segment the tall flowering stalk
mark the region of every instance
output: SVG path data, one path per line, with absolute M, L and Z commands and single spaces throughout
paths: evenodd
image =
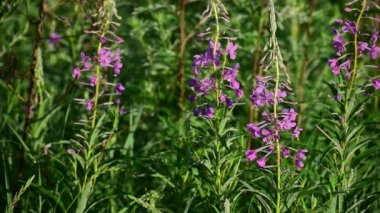
M 374 64 L 380 52 L 380 47 L 377 45 L 379 32 L 377 28 L 368 28 L 368 24 L 372 21 L 378 22 L 379 20 L 370 16 L 373 9 L 375 13 L 379 10 L 371 1 L 363 0 L 361 1 L 353 1 L 345 4 L 345 10 L 349 16 L 355 17 L 355 20 L 345 19 L 336 19 L 333 31 L 333 40 L 332 44 L 335 50 L 335 56 L 328 60 L 328 65 L 337 82 L 328 84 L 333 92 L 334 99 L 328 108 L 329 116 L 321 121 L 324 128 L 318 127 L 320 130 L 332 143 L 329 147 L 328 155 L 329 163 L 334 162 L 334 167 L 329 178 L 337 180 L 333 182 L 331 191 L 339 193 L 332 195 L 330 206 L 331 210 L 339 212 L 344 211 L 345 204 L 356 203 L 348 201 L 347 195 L 354 190 L 358 198 L 362 188 L 355 189 L 354 185 L 356 182 L 355 173 L 357 168 L 354 163 L 353 159 L 359 151 L 365 151 L 366 146 L 376 137 L 376 134 L 367 134 L 365 137 L 363 134 L 369 122 L 362 118 L 366 103 L 373 97 L 374 91 L 379 90 L 379 65 Z M 370 77 L 373 72 L 376 77 Z
M 123 66 L 121 59 L 121 52 L 118 48 L 113 51 L 107 46 L 113 43 L 118 44 L 122 43 L 123 39 L 117 36 L 113 31 L 119 24 L 112 21 L 112 17 L 116 15 L 118 17 L 112 6 L 114 2 L 110 0 L 105 0 L 103 6 L 99 9 L 100 22 L 95 23 L 94 26 L 98 30 L 87 31 L 87 33 L 96 35 L 98 38 L 98 44 L 96 54 L 92 57 L 83 52 L 80 53 L 81 59 L 81 66 L 73 68 L 73 77 L 78 80 L 83 79 L 83 75 L 86 75 L 87 82 L 81 82 L 82 85 L 90 87 L 91 93 L 89 99 L 76 99 L 81 103 L 85 105 L 86 110 L 92 112 L 91 121 L 91 128 L 95 128 L 96 121 L 99 110 L 100 103 L 99 102 L 101 97 L 112 97 L 121 95 L 125 89 L 124 85 L 119 82 L 113 83 L 107 82 L 109 76 L 117 77 L 120 73 L 121 69 Z M 102 106 L 116 105 L 120 105 L 120 98 L 115 99 L 106 99 Z M 110 93 L 106 93 L 106 89 L 111 89 Z M 120 108 L 120 113 L 123 113 L 123 107 Z
M 217 197 L 216 208 L 221 208 L 220 203 L 225 202 L 229 202 L 227 195 L 229 190 L 233 190 L 237 182 L 237 169 L 241 160 L 236 161 L 237 152 L 230 150 L 233 146 L 231 138 L 236 138 L 235 131 L 231 128 L 227 130 L 228 121 L 230 120 L 233 109 L 243 95 L 243 91 L 237 78 L 239 70 L 239 63 L 235 62 L 238 46 L 234 41 L 236 39 L 228 34 L 236 31 L 223 26 L 221 20 L 224 20 L 223 24 L 229 23 L 229 19 L 227 11 L 220 0 L 212 0 L 204 14 L 206 19 L 211 19 L 214 21 L 209 29 L 214 29 L 199 34 L 199 36 L 208 40 L 208 47 L 205 53 L 195 55 L 192 65 L 193 77 L 188 81 L 193 93 L 189 98 L 194 105 L 193 112 L 194 116 L 200 119 L 204 119 L 210 127 L 202 140 L 207 140 L 208 136 L 212 140 L 212 144 L 207 143 L 205 148 L 206 152 L 202 152 L 202 158 L 205 159 L 205 167 L 209 167 L 211 176 L 206 178 L 213 178 L 213 184 L 211 192 Z
M 276 34 L 277 27 L 276 22 L 274 2 L 269 0 L 270 18 L 270 23 L 271 37 L 267 45 L 268 51 L 262 61 L 265 63 L 263 71 L 268 74 L 264 76 L 258 76 L 256 80 L 256 86 L 253 90 L 250 96 L 251 103 L 255 109 L 261 111 L 262 120 L 257 123 L 251 123 L 247 125 L 247 129 L 251 134 L 253 138 L 260 140 L 265 145 L 254 149 L 246 150 L 246 157 L 251 161 L 255 161 L 260 168 L 268 168 L 275 167 L 277 175 L 276 188 L 276 213 L 281 211 L 282 172 L 282 159 L 292 159 L 298 171 L 304 167 L 304 160 L 308 151 L 304 149 L 297 150 L 284 142 L 288 140 L 287 138 L 298 139 L 299 135 L 302 130 L 297 124 L 297 117 L 298 113 L 292 108 L 287 108 L 294 103 L 285 100 L 291 93 L 290 80 L 283 62 L 280 49 L 277 41 Z M 272 155 L 275 155 L 275 165 L 271 166 L 267 163 Z
M 123 42 L 123 39 L 117 36 L 114 32 L 120 24 L 113 21 L 113 17 L 120 18 L 117 14 L 115 2 L 112 0 L 106 0 L 97 2 L 98 9 L 95 14 L 98 19 L 97 23 L 93 23 L 92 30 L 86 31 L 87 34 L 95 36 L 98 42 L 96 51 L 93 55 L 83 52 L 80 53 L 81 60 L 80 66 L 74 67 L 72 74 L 80 86 L 86 88 L 89 92 L 84 93 L 85 98 L 81 98 L 75 99 L 88 111 L 90 115 L 89 119 L 80 123 L 83 127 L 79 136 L 71 141 L 74 145 L 66 151 L 68 154 L 73 156 L 71 161 L 74 172 L 73 176 L 79 179 L 80 185 L 76 212 L 80 213 L 86 210 L 87 203 L 95 185 L 98 176 L 113 169 L 110 163 L 103 163 L 106 157 L 104 149 L 112 144 L 118 122 L 118 118 L 125 113 L 124 107 L 120 106 L 121 102 L 121 96 L 125 89 L 124 85 L 117 79 L 123 66 L 121 59 L 121 50 L 114 47 Z M 107 123 L 112 123 L 112 128 L 107 131 L 104 125 Z M 78 170 L 82 171 L 81 174 Z

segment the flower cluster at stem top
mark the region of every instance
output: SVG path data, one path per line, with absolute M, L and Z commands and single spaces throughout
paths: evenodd
M 205 53 L 194 56 L 194 60 L 192 64 L 193 76 L 190 80 L 189 84 L 194 93 L 194 94 L 189 97 L 190 101 L 194 103 L 198 101 L 199 104 L 195 107 L 193 112 L 195 116 L 202 116 L 206 118 L 213 118 L 215 114 L 214 106 L 217 101 L 225 105 L 229 109 L 233 107 L 235 103 L 235 99 L 240 99 L 243 95 L 243 91 L 240 86 L 240 83 L 236 80 L 239 69 L 239 63 L 235 63 L 232 67 L 226 67 L 227 57 L 232 61 L 236 59 L 236 53 L 238 46 L 232 42 L 228 41 L 225 49 L 222 48 L 220 43 L 215 43 L 212 39 L 209 42 L 209 47 Z M 217 96 L 219 100 L 215 100 Z
M 256 149 L 250 149 L 246 151 L 246 157 L 251 161 L 256 160 L 257 165 L 262 168 L 266 167 L 267 158 L 276 151 L 275 148 L 277 142 L 281 147 L 281 154 L 283 158 L 293 158 L 296 168 L 299 170 L 304 167 L 303 161 L 306 157 L 307 150 L 305 149 L 298 150 L 291 147 L 283 145 L 280 141 L 283 141 L 281 135 L 286 133 L 291 134 L 292 139 L 297 139 L 302 130 L 303 129 L 297 126 L 296 120 L 298 113 L 292 108 L 281 110 L 283 111 L 274 113 L 269 111 L 274 104 L 278 104 L 284 102 L 284 98 L 288 96 L 285 84 L 283 84 L 277 88 L 277 92 L 273 91 L 275 88 L 275 84 L 274 79 L 270 76 L 264 77 L 258 76 L 256 80 L 256 86 L 253 90 L 250 96 L 251 103 L 255 109 L 266 108 L 261 112 L 262 121 L 255 123 L 251 123 L 246 126 L 254 139 L 260 139 L 264 145 Z

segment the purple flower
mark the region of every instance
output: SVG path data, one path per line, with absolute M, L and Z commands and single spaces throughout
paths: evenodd
M 99 38 L 99 42 L 104 44 L 105 42 L 106 44 L 107 38 L 103 36 L 102 36 Z
M 116 76 L 120 74 L 120 71 L 123 66 L 123 63 L 121 61 L 121 56 L 120 49 L 116 49 L 114 53 L 113 54 L 112 58 L 113 60 L 113 64 L 114 76 Z
M 195 79 L 193 78 L 189 80 L 189 86 L 195 88 L 199 87 L 198 81 Z
M 207 118 L 213 118 L 214 116 L 214 109 L 212 107 L 206 108 L 208 107 L 204 107 L 202 110 L 202 115 L 206 117 Z
M 113 64 L 114 68 L 114 76 L 116 76 L 120 74 L 120 71 L 123 66 L 124 65 L 120 62 L 116 62 Z
M 91 76 L 89 80 L 91 86 L 95 86 L 97 84 L 97 80 L 96 76 Z
M 376 30 L 372 33 L 370 41 L 373 43 L 376 43 L 378 39 L 378 36 L 379 32 L 380 31 Z
M 328 64 L 329 67 L 333 68 L 337 66 L 338 64 L 339 59 L 335 58 L 331 58 L 333 59 L 329 59 Z
M 288 148 L 284 147 L 283 149 L 282 147 L 282 152 L 281 152 L 284 158 L 288 158 L 290 156 L 290 152 Z
M 49 43 L 54 45 L 59 43 L 61 39 L 61 37 L 58 33 L 54 32 L 53 31 L 50 35 L 49 39 L 48 40 Z
M 296 126 L 296 123 L 292 120 L 284 118 L 283 120 L 279 122 L 279 129 L 282 130 L 289 130 Z
M 335 29 L 334 27 L 333 32 L 335 35 L 334 39 L 333 40 L 333 45 L 335 49 L 337 54 L 339 55 L 345 51 L 346 51 L 345 45 L 344 44 L 344 40 L 343 38 L 337 29 Z
M 204 59 L 207 65 L 212 65 L 219 66 L 220 62 L 219 59 L 220 55 L 220 51 L 221 45 L 219 42 L 216 44 L 216 47 L 213 46 L 215 46 L 215 42 L 212 40 L 210 40 L 209 43 L 210 48 L 207 50 L 204 56 Z
M 358 31 L 356 27 L 356 23 L 353 21 L 345 20 L 345 23 L 343 27 L 342 26 L 342 31 L 345 32 L 350 32 L 354 34 L 356 34 Z
M 272 153 L 274 150 L 274 145 L 273 144 L 269 146 L 268 149 L 269 153 Z
M 292 134 L 292 138 L 295 139 L 293 138 L 298 138 L 299 136 L 299 135 L 303 129 L 298 127 L 298 125 L 294 130 Z
M 340 74 L 340 66 L 337 66 L 333 68 L 332 71 L 333 75 L 335 75 L 335 76 Z
M 277 96 L 278 102 L 282 102 L 283 101 L 283 97 L 284 99 L 287 95 L 286 92 L 279 89 L 277 91 Z
M 200 80 L 199 92 L 203 94 L 204 96 L 207 92 L 208 94 L 211 90 L 215 89 L 215 80 L 211 78 L 205 78 Z
M 349 59 L 347 60 L 340 65 L 342 68 L 348 72 L 350 68 L 351 63 L 351 59 Z
M 244 94 L 243 90 L 239 89 L 235 89 L 237 90 L 234 90 L 237 98 L 240 99 Z
M 191 95 L 189 96 L 189 100 L 191 103 L 195 102 L 196 98 L 196 96 L 195 95 Z
M 116 83 L 115 87 L 116 89 L 116 94 L 118 95 L 122 94 L 122 93 L 125 89 L 125 87 L 120 83 Z
M 81 58 L 81 62 L 82 66 L 86 69 L 84 70 L 88 70 L 91 69 L 91 62 L 90 64 L 91 58 L 88 56 L 83 52 L 80 53 Z
M 93 102 L 92 100 L 87 100 L 86 103 L 86 109 L 87 111 L 91 111 L 93 108 L 94 107 Z
M 231 108 L 232 107 L 234 103 L 232 99 L 231 99 L 226 95 L 222 93 L 220 96 L 220 100 L 221 102 L 226 104 L 228 108 Z
M 296 158 L 295 161 L 295 165 L 297 170 L 301 170 L 304 166 L 304 162 L 303 164 L 302 160 Z
M 364 42 L 359 42 L 358 45 L 358 50 L 360 54 L 363 54 L 367 51 L 368 47 L 368 43 Z
M 231 80 L 230 83 L 230 87 L 235 90 L 240 88 L 240 83 L 239 82 L 235 80 Z
M 112 61 L 111 56 L 111 51 L 107 48 L 101 48 L 99 51 L 98 56 L 98 60 L 100 64 L 103 68 L 105 68 L 110 65 Z
M 256 160 L 257 158 L 257 151 L 255 150 L 247 150 L 245 153 L 246 157 L 251 161 Z
M 255 138 L 259 138 L 261 136 L 260 131 L 261 133 L 261 129 L 256 125 L 252 123 L 251 123 L 247 125 L 247 127 L 249 131 L 252 135 Z
M 204 65 L 205 61 L 202 55 L 195 55 L 194 58 L 194 60 L 192 64 L 193 71 L 195 76 L 198 76 L 200 73 L 200 67 L 206 66 Z
M 72 72 L 73 73 L 73 77 L 76 79 L 79 79 L 81 75 L 81 70 L 77 67 L 75 67 Z
M 232 81 L 230 80 L 235 80 L 238 72 L 238 70 L 240 66 L 240 64 L 238 63 L 234 65 L 233 68 L 227 68 L 226 71 L 223 72 L 223 80 Z
M 261 157 L 261 158 L 257 160 L 257 165 L 262 168 L 264 168 L 266 165 L 266 160 L 265 156 L 263 157 Z
M 281 130 L 289 130 L 295 127 L 296 125 L 296 120 L 297 112 L 293 109 L 287 110 L 289 109 L 284 109 L 283 112 L 284 116 L 285 115 L 282 120 L 280 120 L 278 124 L 278 128 Z
M 196 116 L 198 116 L 200 112 L 199 111 L 198 107 L 195 107 L 193 111 L 193 115 Z
M 301 149 L 303 150 L 299 150 L 296 154 L 296 158 L 298 159 L 302 159 L 306 158 L 306 153 L 309 152 L 305 149 Z
M 375 90 L 379 90 L 380 88 L 380 79 L 373 79 L 372 82 L 372 84 L 375 89 Z
M 375 44 L 371 46 L 370 51 L 370 55 L 373 60 L 377 59 L 378 55 L 379 52 L 380 54 L 380 47 L 377 47 Z
M 236 58 L 236 51 L 238 48 L 237 44 L 233 44 L 231 41 L 230 43 L 228 43 L 227 47 L 227 51 L 229 54 L 231 60 L 235 60 Z

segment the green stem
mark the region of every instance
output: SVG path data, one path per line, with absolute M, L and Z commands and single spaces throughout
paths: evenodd
M 275 84 L 273 112 L 275 122 L 277 119 L 277 113 L 278 99 L 277 101 L 279 84 L 280 79 L 280 75 L 279 60 L 281 60 L 281 56 L 279 56 L 279 51 L 276 36 L 276 30 L 277 28 L 276 21 L 274 4 L 273 0 L 269 1 L 270 10 L 270 14 L 271 32 L 272 33 L 271 37 L 273 48 L 272 52 L 274 56 L 273 60 L 276 66 L 276 80 Z M 276 163 L 277 177 L 276 204 L 276 213 L 280 213 L 281 209 L 281 174 L 281 149 L 280 144 L 278 139 L 275 140 L 276 152 Z M 276 127 L 275 128 L 275 133 L 277 136 L 278 132 L 278 131 Z
M 345 93 L 343 118 L 344 118 L 342 123 L 343 137 L 341 143 L 341 147 L 343 155 L 340 156 L 341 163 L 340 168 L 340 172 L 342 180 L 339 186 L 338 190 L 345 193 L 347 186 L 347 177 L 346 173 L 349 169 L 350 166 L 345 163 L 344 158 L 345 149 L 346 149 L 348 126 L 347 120 L 350 113 L 349 111 L 348 104 L 355 101 L 355 96 L 352 92 L 357 73 L 358 65 L 358 58 L 359 54 L 358 51 L 358 38 L 361 18 L 362 18 L 366 5 L 367 0 L 363 0 L 361 9 L 356 21 L 356 25 L 357 33 L 354 34 L 354 52 L 353 69 L 350 78 L 349 86 L 348 90 L 346 89 Z M 343 204 L 344 194 L 340 193 L 338 196 L 338 212 L 342 212 Z
M 91 127 L 93 129 L 95 128 L 97 112 L 98 101 L 99 95 L 100 83 L 100 66 L 98 65 L 96 65 L 96 80 L 97 78 L 95 93 L 94 108 Z M 100 41 L 97 50 L 97 55 L 102 47 L 102 44 Z
M 276 208 L 276 212 L 278 213 L 280 212 L 281 204 L 281 151 L 280 144 L 278 139 L 275 140 L 276 150 L 276 159 L 277 179 L 277 195 Z M 274 120 L 277 120 L 277 110 L 278 100 L 277 102 L 279 83 L 280 73 L 278 61 L 277 57 L 275 58 L 276 70 L 276 79 L 275 90 L 273 111 L 274 115 Z M 275 134 L 277 135 L 278 134 L 277 127 L 275 130 Z
M 219 40 L 220 30 L 218 13 L 217 4 L 218 4 L 218 0 L 214 0 L 216 1 L 213 1 L 212 5 L 214 13 L 214 15 L 216 23 L 216 31 L 214 39 L 214 43 L 213 56 L 217 55 L 216 54 L 218 41 Z M 214 76 L 216 85 L 215 85 L 217 89 L 219 86 L 217 70 L 217 67 L 215 63 L 213 63 Z M 220 91 L 218 88 L 216 91 L 216 98 L 217 106 L 219 106 L 219 103 Z
M 97 64 L 95 69 L 97 82 L 96 83 L 95 95 L 94 100 L 94 109 L 93 113 L 92 120 L 91 128 L 93 129 L 95 128 L 97 113 L 98 101 L 99 97 L 100 83 L 100 75 L 101 71 L 100 66 L 101 65 Z M 103 22 L 101 37 L 105 36 L 106 33 L 108 29 L 109 19 L 110 18 L 109 15 L 110 11 L 109 6 L 109 2 L 110 1 L 106 0 L 104 4 L 106 8 L 106 11 L 105 20 L 103 20 L 104 24 Z M 99 42 L 96 55 L 97 55 L 102 47 L 102 43 L 100 42 Z
M 360 23 L 362 17 L 366 6 L 366 0 L 363 0 L 362 5 L 362 7 L 359 15 L 356 21 L 356 27 L 358 32 L 354 34 L 354 59 L 353 63 L 354 63 L 353 69 L 350 81 L 349 88 L 350 88 L 349 91 L 351 91 L 354 83 L 354 81 L 356 77 L 358 60 L 358 38 Z

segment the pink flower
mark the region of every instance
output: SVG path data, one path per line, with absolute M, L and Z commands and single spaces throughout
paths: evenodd
M 370 51 L 371 58 L 374 60 L 378 57 L 378 53 L 380 53 L 380 47 L 377 47 L 375 44 L 371 46 Z
M 296 155 L 297 160 L 298 159 L 302 159 L 306 158 L 306 153 L 309 152 L 305 149 L 301 149 L 303 150 L 299 150 Z
M 86 103 L 86 110 L 91 111 L 93 109 L 94 105 L 92 100 L 87 100 Z
M 81 70 L 77 67 L 76 66 L 73 70 L 73 76 L 75 79 L 79 79 L 81 75 Z
M 261 136 L 260 132 L 261 130 L 258 126 L 252 123 L 250 124 L 248 124 L 247 127 L 249 131 L 255 139 L 256 138 L 257 138 Z
M 125 89 L 125 88 L 121 83 L 117 83 L 115 87 L 116 87 L 116 94 L 118 95 L 122 94 L 122 93 Z
M 372 83 L 374 88 L 376 89 L 374 90 L 379 90 L 380 88 L 380 79 L 373 79 Z
M 245 153 L 246 157 L 251 161 L 256 160 L 257 158 L 257 151 L 255 150 L 247 150 Z
M 368 48 L 368 43 L 364 42 L 359 42 L 358 49 L 359 53 L 362 54 L 366 52 Z
M 105 68 L 111 64 L 112 60 L 111 55 L 111 51 L 107 48 L 101 48 L 99 51 L 98 55 L 98 59 L 100 64 L 102 68 Z
M 236 58 L 236 51 L 238 48 L 238 47 L 235 43 L 234 45 L 231 41 L 231 43 L 228 43 L 227 48 L 227 50 L 229 54 L 231 60 L 237 59 Z
M 290 152 L 288 148 L 284 147 L 282 150 L 282 154 L 284 158 L 288 158 L 290 156 Z
M 81 58 L 81 62 L 85 70 L 87 70 L 91 69 L 91 57 L 88 56 L 83 52 L 80 53 Z
M 297 170 L 301 170 L 304 166 L 304 162 L 303 164 L 302 160 L 299 159 L 295 159 L 295 163 Z
M 349 59 L 347 60 L 340 65 L 344 70 L 349 71 L 351 64 L 351 59 Z
M 106 44 L 107 38 L 103 36 L 102 36 L 99 38 L 99 42 L 104 44 L 105 42 Z
M 97 80 L 96 76 L 91 76 L 89 80 L 90 81 L 90 85 L 93 86 L 95 86 L 97 84 Z
M 266 158 L 265 157 L 261 157 L 261 158 L 257 160 L 257 165 L 262 168 L 264 168 L 266 165 Z
M 303 129 L 298 127 L 298 125 L 294 130 L 292 134 L 292 138 L 295 139 L 293 138 L 298 138 L 300 133 Z
M 335 75 L 339 75 L 340 73 L 340 68 L 341 67 L 337 66 L 333 68 L 332 73 Z
M 329 67 L 333 68 L 337 66 L 338 64 L 338 59 L 336 58 L 331 58 L 333 59 L 329 59 L 328 64 Z

